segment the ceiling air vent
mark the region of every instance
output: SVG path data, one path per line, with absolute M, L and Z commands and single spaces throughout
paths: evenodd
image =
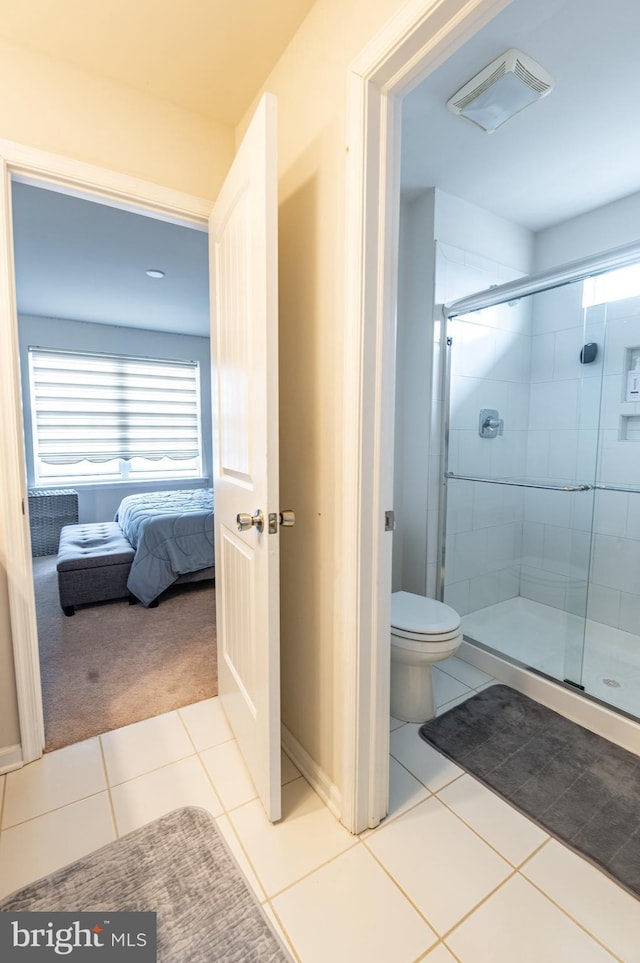
M 510 49 L 491 63 L 470 80 L 446 102 L 449 110 L 470 120 L 490 134 L 518 112 L 550 92 L 554 85 L 552 78 L 542 67 L 525 54 L 516 49 Z

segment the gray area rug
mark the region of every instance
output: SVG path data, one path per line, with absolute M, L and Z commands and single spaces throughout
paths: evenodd
M 289 962 L 293 959 L 271 927 L 259 903 L 250 889 L 208 812 L 194 807 L 188 807 L 173 812 L 111 843 L 92 854 L 12 894 L 0 903 L 0 911 L 61 911 L 80 912 L 151 911 L 157 913 L 157 960 L 161 963 L 274 963 Z
M 141 605 L 130 606 L 126 599 L 79 608 L 73 617 L 66 617 L 60 608 L 57 585 L 56 556 L 46 556 L 33 559 L 41 675 L 45 721 L 46 752 L 215 696 L 217 692 L 215 593 L 213 582 L 197 582 L 167 590 L 157 608 L 148 609 Z
M 496 792 L 548 832 L 599 867 L 636 897 L 640 898 L 640 758 L 505 685 L 491 686 L 440 716 L 423 724 L 419 731 L 421 737 Z

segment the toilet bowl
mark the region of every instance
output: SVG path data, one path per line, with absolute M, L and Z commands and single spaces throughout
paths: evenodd
M 463 637 L 460 617 L 454 609 L 442 602 L 405 592 L 395 592 L 391 598 L 391 715 L 400 721 L 421 723 L 435 716 L 435 705 L 433 689 L 432 664 L 452 656 L 458 649 Z

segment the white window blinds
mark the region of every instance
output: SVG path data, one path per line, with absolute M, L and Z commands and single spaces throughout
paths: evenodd
M 156 461 L 160 459 L 187 460 L 200 456 L 199 375 L 197 363 L 160 360 L 117 355 L 76 353 L 30 347 L 29 352 L 35 458 L 48 465 L 70 465 L 85 461 L 99 463 L 140 458 Z

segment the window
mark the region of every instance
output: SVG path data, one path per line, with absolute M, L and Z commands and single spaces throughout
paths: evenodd
M 629 266 L 588 278 L 584 281 L 583 296 L 583 309 L 597 304 L 612 302 L 640 295 L 640 264 L 634 264 Z
M 198 363 L 102 354 L 88 354 L 29 347 L 29 356 L 35 480 L 36 485 L 191 478 L 201 475 L 201 452 L 199 370 Z

